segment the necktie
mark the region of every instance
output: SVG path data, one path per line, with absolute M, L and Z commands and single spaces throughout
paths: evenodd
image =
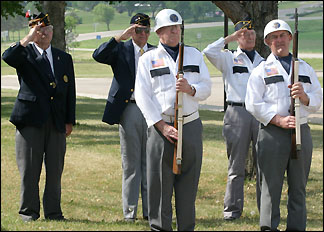
M 143 55 L 144 51 L 142 47 L 140 50 L 140 56 Z
M 44 49 L 42 56 L 46 64 L 46 69 L 50 82 L 51 82 L 50 84 L 54 89 L 56 86 L 54 76 L 50 63 L 50 62 L 47 56 L 47 53 Z

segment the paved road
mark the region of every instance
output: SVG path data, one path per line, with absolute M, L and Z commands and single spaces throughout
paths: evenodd
M 107 99 L 109 89 L 111 84 L 112 78 L 76 78 L 76 85 L 77 95 L 99 99 Z M 200 101 L 200 109 L 203 109 L 217 111 L 222 111 L 224 103 L 224 91 L 222 79 L 221 77 L 212 77 L 212 92 L 210 97 L 204 101 Z M 18 81 L 16 75 L 8 75 L 4 76 L 1 76 L 1 88 L 5 88 L 14 89 L 18 90 Z M 319 124 L 323 124 L 323 104 L 320 109 L 316 114 L 311 114 L 309 118 L 309 122 Z
M 85 40 L 96 39 L 97 35 L 99 35 L 102 37 L 100 38 L 112 37 L 116 35 L 120 34 L 124 31 L 122 30 L 116 30 L 114 31 L 109 31 L 99 32 L 87 33 L 78 35 L 78 36 L 76 39 L 77 42 Z M 225 24 L 222 22 L 210 22 L 208 23 L 197 23 L 189 24 L 185 25 L 185 29 L 194 28 L 198 28 L 213 27 L 222 26 Z M 321 19 L 322 21 L 322 17 L 299 17 L 299 21 L 304 20 L 308 20 Z M 294 21 L 294 19 L 292 19 L 285 17 L 278 17 L 286 21 Z M 234 24 L 229 20 L 229 26 Z M 153 32 L 153 28 L 152 27 L 151 32 Z

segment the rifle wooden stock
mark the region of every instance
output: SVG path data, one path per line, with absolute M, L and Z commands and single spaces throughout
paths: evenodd
M 290 115 L 295 117 L 295 129 L 292 129 L 291 140 L 291 158 L 293 159 L 297 159 L 301 150 L 301 139 L 300 118 L 300 103 L 299 98 L 294 99 L 291 97 Z M 292 68 L 291 81 L 291 85 L 299 81 L 299 62 L 297 56 L 298 58 L 298 20 L 297 7 L 295 10 L 295 31 L 293 37 L 293 57 Z
M 174 126 L 178 131 L 178 139 L 175 143 L 174 149 L 173 168 L 173 173 L 176 174 L 181 174 L 182 149 L 182 140 L 183 118 L 183 101 L 182 97 L 183 93 L 181 92 L 177 92 L 176 95 L 175 109 Z M 184 21 L 182 21 L 181 32 L 181 41 L 179 47 L 179 59 L 178 68 L 177 79 L 183 78 L 183 61 L 184 45 L 183 41 L 184 31 Z

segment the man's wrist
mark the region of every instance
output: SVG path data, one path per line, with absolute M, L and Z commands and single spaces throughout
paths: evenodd
M 192 85 L 190 85 L 191 89 L 190 95 L 193 96 L 195 95 L 196 91 L 195 87 Z

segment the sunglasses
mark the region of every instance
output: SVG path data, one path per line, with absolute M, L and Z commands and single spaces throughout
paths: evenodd
M 150 28 L 148 27 L 136 27 L 135 30 L 136 34 L 140 34 L 144 31 L 147 35 L 150 31 Z

